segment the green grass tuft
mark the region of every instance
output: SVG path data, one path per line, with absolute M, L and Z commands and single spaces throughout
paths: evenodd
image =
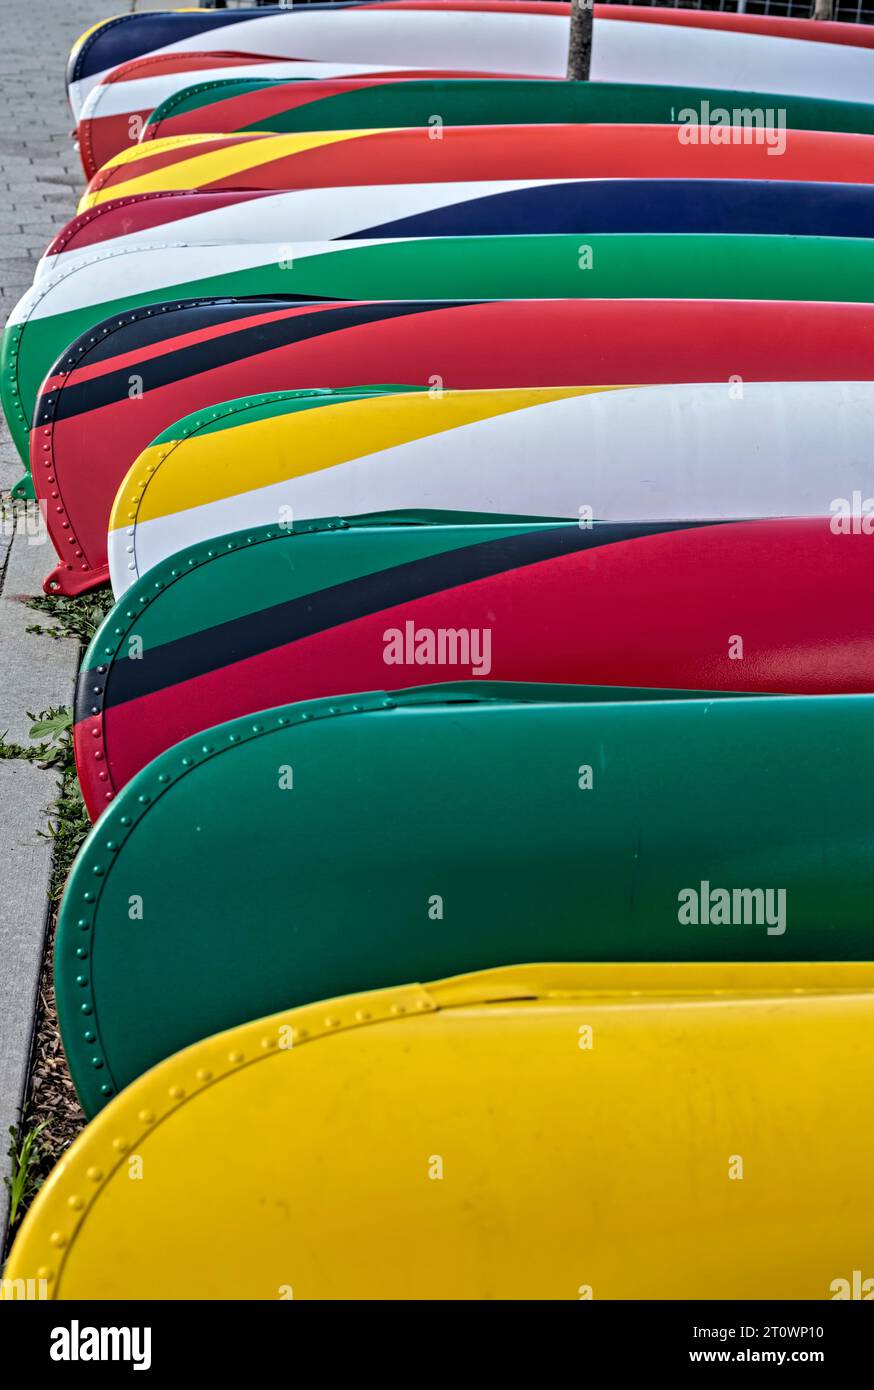
M 18 1130 L 10 1126 L 11 1143 L 7 1152 L 12 1162 L 12 1173 L 3 1180 L 9 1192 L 10 1207 L 9 1212 L 9 1229 L 14 1228 L 23 1209 L 30 1203 L 41 1185 L 43 1178 L 41 1166 L 44 1155 L 40 1137 L 48 1122 L 43 1121 L 28 1129 L 19 1139 Z
M 28 626 L 27 631 L 56 639 L 73 638 L 86 645 L 91 641 L 97 629 L 113 606 L 112 593 L 107 587 L 72 598 L 59 595 L 40 595 L 30 600 L 26 606 L 55 620 L 55 626 L 35 624 Z

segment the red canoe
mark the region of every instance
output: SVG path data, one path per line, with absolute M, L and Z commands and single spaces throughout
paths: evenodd
M 356 74 L 361 70 L 357 65 L 306 63 L 247 54 L 197 51 L 150 54 L 120 64 L 110 72 L 92 94 L 80 118 L 76 131 L 80 156 L 86 177 L 91 178 L 112 156 L 134 144 L 156 106 L 171 93 L 180 90 L 180 79 L 187 79 L 188 84 L 233 77 L 273 79 L 299 77 L 301 81 L 344 80 L 343 73 Z M 494 74 L 426 68 L 380 70 L 378 66 L 368 66 L 368 76 L 383 81 L 408 78 L 500 77 Z
M 789 129 L 782 133 L 786 148 L 760 143 L 683 143 L 686 127 L 629 124 L 623 125 L 491 126 L 446 127 L 438 141 L 424 128 L 285 135 L 248 134 L 200 138 L 193 143 L 149 142 L 124 155 L 125 162 L 108 164 L 90 181 L 82 206 L 116 197 L 164 189 L 270 189 L 537 178 L 766 179 L 856 183 L 874 183 L 874 135 Z
M 874 304 L 757 301 L 566 301 L 319 303 L 223 300 L 144 308 L 94 329 L 72 346 L 45 381 L 29 443 L 33 478 L 61 562 L 45 581 L 48 591 L 81 592 L 107 580 L 107 525 L 114 496 L 135 458 L 162 430 L 191 411 L 250 393 L 317 386 L 336 387 L 391 382 L 456 388 L 581 385 L 621 385 L 713 381 L 874 380 Z
M 467 3 L 439 2 L 338 7 L 341 27 L 344 10 L 442 10 L 452 28 L 452 10 L 493 11 L 498 26 L 487 29 L 493 41 L 503 32 L 501 72 L 481 72 L 468 65 L 478 59 L 488 67 L 495 50 L 481 30 L 477 41 L 441 47 L 440 68 L 411 70 L 409 64 L 429 55 L 428 37 L 438 32 L 425 14 L 417 39 L 409 32 L 399 48 L 389 40 L 359 48 L 338 42 L 343 31 L 331 19 L 331 42 L 308 47 L 291 44 L 265 41 L 272 17 L 262 10 L 257 28 L 263 37 L 253 43 L 250 11 L 194 18 L 182 14 L 126 16 L 93 32 L 89 42 L 77 45 L 68 75 L 73 110 L 80 120 L 79 137 L 85 173 L 90 175 L 113 154 L 129 145 L 155 107 L 180 86 L 179 78 L 205 76 L 235 66 L 244 76 L 293 77 L 293 61 L 276 62 L 282 53 L 317 60 L 298 64 L 301 77 L 333 77 L 383 73 L 393 75 L 472 76 L 525 75 L 547 79 L 563 77 L 568 6 L 537 0 L 533 4 Z M 867 94 L 856 63 L 837 63 L 835 72 L 826 75 L 823 51 L 826 44 L 859 50 L 872 47 L 874 32 L 866 25 L 646 7 L 597 5 L 592 81 L 689 82 L 768 90 L 762 74 L 772 71 L 783 92 L 813 95 L 864 100 Z M 629 46 L 622 33 L 639 25 L 667 27 L 669 32 L 641 51 L 638 35 Z M 509 40 L 516 13 L 525 25 L 521 50 Z M 773 40 L 789 40 L 790 64 L 782 64 Z M 692 46 L 683 43 L 681 30 L 691 30 Z M 198 42 L 197 52 L 174 45 Z M 721 30 L 728 43 L 712 45 Z M 855 84 L 847 83 L 848 70 L 855 74 Z
M 441 527 L 414 526 L 412 540 L 399 524 L 359 521 L 345 531 L 304 523 L 292 533 L 273 528 L 237 533 L 237 546 L 196 545 L 151 570 L 131 589 L 94 638 L 79 679 L 74 740 L 78 771 L 88 811 L 94 818 L 142 766 L 174 743 L 226 720 L 293 701 L 446 680 L 446 666 L 414 664 L 401 649 L 398 665 L 385 662 L 387 630 L 401 634 L 406 645 L 419 630 L 488 633 L 488 679 L 676 689 L 823 694 L 874 690 L 874 638 L 866 615 L 874 590 L 867 535 L 833 533 L 828 518 L 703 524 L 613 523 L 502 526 L 499 518 L 452 531 L 453 515 Z M 146 660 L 131 655 L 134 634 L 144 646 Z M 357 563 L 342 571 L 350 545 Z M 230 618 L 225 595 L 238 595 Z

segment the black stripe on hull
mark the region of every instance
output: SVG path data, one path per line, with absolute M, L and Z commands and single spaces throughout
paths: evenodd
M 155 390 L 250 357 L 302 343 L 335 332 L 444 309 L 468 307 L 473 301 L 387 301 L 358 304 L 341 303 L 337 308 L 319 309 L 317 313 L 285 316 L 276 321 L 226 333 L 148 359 L 137 366 L 146 390 Z M 87 356 L 88 365 L 153 345 L 173 333 L 198 331 L 239 317 L 243 318 L 305 303 L 327 303 L 331 301 L 272 299 L 248 299 L 238 311 L 234 301 L 193 301 L 139 310 L 135 316 L 105 320 L 73 344 L 58 361 L 49 376 L 62 375 L 82 364 Z M 95 379 L 66 385 L 43 393 L 37 404 L 35 427 L 44 426 L 96 410 L 129 398 L 132 363 Z M 204 314 L 183 329 L 168 330 L 174 314 L 189 314 L 197 308 L 218 308 L 222 311 L 215 319 Z M 95 345 L 90 340 L 109 326 L 112 330 Z M 118 333 L 127 333 L 133 341 L 119 341 Z
M 113 661 L 102 676 L 96 667 L 82 673 L 76 697 L 76 723 L 110 707 L 136 699 L 389 608 L 496 575 L 575 553 L 657 535 L 732 523 L 691 521 L 687 522 L 599 522 L 587 528 L 571 522 L 486 541 L 385 569 L 228 621 L 150 649 L 147 659 Z

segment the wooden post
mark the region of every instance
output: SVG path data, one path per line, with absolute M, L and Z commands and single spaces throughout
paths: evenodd
M 593 0 L 571 0 L 567 77 L 571 80 L 589 80 L 591 60 L 592 40 Z

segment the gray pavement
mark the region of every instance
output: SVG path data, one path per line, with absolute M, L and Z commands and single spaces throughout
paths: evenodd
M 157 0 L 0 0 L 0 323 L 32 280 L 34 263 L 56 230 L 72 215 L 84 179 L 70 135 L 72 123 L 64 91 L 64 67 L 70 46 L 84 29 L 103 18 L 130 8 L 161 9 Z M 47 891 L 51 867 L 51 842 L 41 837 L 57 790 L 57 774 L 27 762 L 0 760 L 0 1180 L 7 1172 L 8 1127 L 17 1123 L 27 1080 L 35 1009 L 47 926 Z M 42 619 L 25 606 L 27 598 L 40 592 L 41 579 L 53 563 L 52 551 L 34 510 L 13 512 L 4 494 L 23 472 L 4 424 L 0 424 L 0 733 L 19 745 L 28 743 L 28 712 L 72 703 L 78 644 L 26 633 L 26 626 Z M 0 1249 L 6 1213 L 6 1187 L 0 1188 Z

